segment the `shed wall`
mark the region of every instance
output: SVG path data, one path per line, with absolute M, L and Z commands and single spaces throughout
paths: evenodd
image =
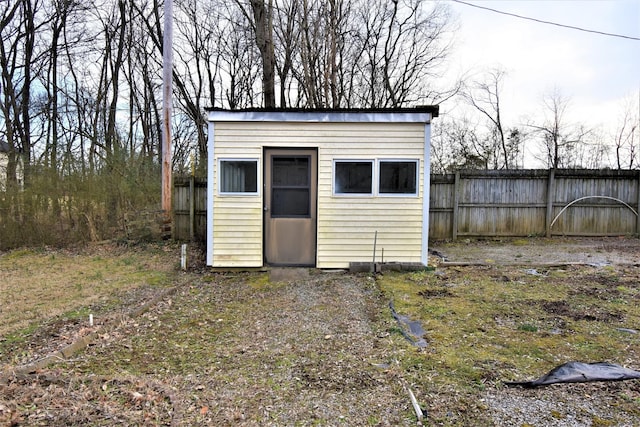
M 215 146 L 213 164 L 216 169 L 220 159 L 259 158 L 259 176 L 262 183 L 263 147 L 300 148 L 318 148 L 318 211 L 317 268 L 343 268 L 353 261 L 372 261 L 374 237 L 377 230 L 378 261 L 384 249 L 384 261 L 420 262 L 422 245 L 423 194 L 425 123 L 355 123 L 265 122 L 217 122 L 215 126 Z M 261 266 L 263 262 L 263 205 L 264 189 L 261 185 L 258 196 L 219 196 L 217 171 L 210 175 L 214 179 L 213 266 Z M 346 196 L 333 194 L 333 163 L 335 159 L 367 160 L 394 159 L 419 159 L 419 185 L 418 196 Z

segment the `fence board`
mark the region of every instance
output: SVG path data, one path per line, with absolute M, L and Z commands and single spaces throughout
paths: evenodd
M 207 184 L 206 180 L 191 177 L 187 178 L 178 178 L 174 179 L 173 204 L 173 239 L 186 241 L 193 240 L 204 242 L 206 239 L 206 218 L 207 208 L 206 204 Z

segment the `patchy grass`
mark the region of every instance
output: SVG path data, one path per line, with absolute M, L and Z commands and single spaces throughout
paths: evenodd
M 140 316 L 98 331 L 96 340 L 82 352 L 31 376 L 0 383 L 0 420 L 25 424 L 108 425 L 99 421 L 133 425 L 417 425 L 405 386 L 409 386 L 428 415 L 423 425 L 463 426 L 472 425 L 550 425 L 570 418 L 585 425 L 624 425 L 623 421 L 640 419 L 640 389 L 637 381 L 596 385 L 560 385 L 533 391 L 505 388 L 502 382 L 533 379 L 570 360 L 589 362 L 608 361 L 639 370 L 640 335 L 623 330 L 640 326 L 640 267 L 595 267 L 581 266 L 536 268 L 487 266 L 457 267 L 438 268 L 435 272 L 387 273 L 380 276 L 317 273 L 302 281 L 271 283 L 266 273 L 214 273 L 210 271 L 180 273 L 180 288 Z M 36 340 L 45 340 L 82 329 L 87 314 L 98 307 L 105 315 L 138 305 L 167 286 L 177 284 L 172 246 L 136 250 L 96 251 L 82 255 L 41 251 L 19 251 L 1 256 L 2 272 L 26 286 L 32 276 L 41 283 L 64 287 L 60 294 L 50 290 L 56 315 L 41 314 L 18 323 L 0 339 L 1 362 L 19 364 Z M 403 337 L 387 306 L 393 299 L 396 311 L 422 323 L 429 346 L 423 350 L 413 347 Z M 537 414 L 510 418 L 532 406 Z M 496 407 L 505 408 L 501 418 L 496 418 Z M 48 281 L 40 270 L 52 271 Z
M 640 323 L 640 271 L 637 267 L 624 269 L 581 267 L 555 268 L 543 272 L 516 268 L 480 267 L 457 267 L 445 269 L 431 275 L 386 274 L 378 279 L 382 291 L 395 302 L 396 310 L 422 322 L 429 345 L 425 352 L 411 354 L 403 359 L 403 366 L 425 390 L 446 391 L 459 395 L 462 402 L 480 411 L 477 392 L 487 387 L 500 388 L 502 382 L 537 378 L 559 364 L 574 360 L 588 362 L 607 361 L 638 369 L 640 357 L 638 334 L 623 332 L 618 328 L 636 328 Z M 638 413 L 638 406 L 621 397 L 618 408 Z M 451 420 L 442 412 L 440 421 Z
M 169 300 L 164 301 L 152 311 L 112 332 L 106 340 L 90 348 L 85 355 L 61 366 L 65 370 L 88 376 L 152 379 L 177 389 L 184 404 L 180 412 L 182 425 L 266 425 L 334 425 L 336 421 L 344 425 L 378 425 L 381 419 L 395 425 L 411 425 L 416 421 L 408 407 L 408 398 L 391 370 L 375 367 L 395 359 L 387 347 L 388 325 L 375 322 L 385 310 L 373 281 L 345 275 L 315 276 L 298 283 L 283 282 L 271 283 L 265 273 L 237 274 L 229 275 L 208 275 L 202 280 L 196 277 Z
M 170 247 L 158 247 L 152 250 L 134 251 L 115 247 L 101 248 L 94 247 L 86 250 L 86 252 L 17 250 L 0 255 L 0 336 L 26 328 L 31 324 L 55 317 L 70 311 L 108 300 L 142 285 L 161 286 L 168 283 L 174 266 L 167 263 L 167 252 L 174 249 Z

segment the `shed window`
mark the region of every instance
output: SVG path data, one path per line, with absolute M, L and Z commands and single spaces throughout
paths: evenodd
M 373 172 L 373 161 L 358 161 L 336 160 L 334 166 L 335 173 L 334 174 L 334 194 L 372 194 Z
M 226 159 L 220 160 L 219 164 L 220 194 L 258 194 L 258 160 L 244 160 Z
M 309 217 L 311 208 L 311 156 L 272 156 L 272 179 L 271 216 L 284 218 Z
M 417 191 L 418 161 L 397 161 L 381 160 L 379 163 L 379 194 L 409 194 L 416 195 Z

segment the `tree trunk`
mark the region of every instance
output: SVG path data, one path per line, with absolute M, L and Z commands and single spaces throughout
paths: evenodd
M 273 23 L 272 19 L 273 13 L 273 4 L 272 0 L 268 0 L 268 4 L 265 4 L 265 0 L 251 0 L 251 5 L 253 12 L 255 25 L 256 43 L 261 55 L 263 70 L 263 90 L 264 106 L 268 108 L 272 108 L 276 106 L 275 97 L 275 56 L 273 36 Z

